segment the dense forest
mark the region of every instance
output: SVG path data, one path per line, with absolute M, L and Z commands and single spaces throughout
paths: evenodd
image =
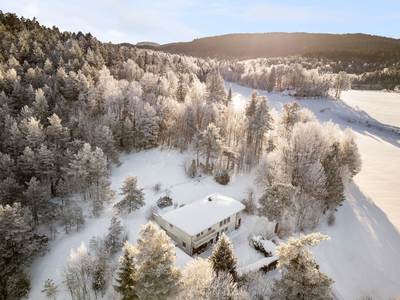
M 189 177 L 199 174 L 217 174 L 249 171 L 258 167 L 257 185 L 265 192 L 259 200 L 259 215 L 277 223 L 274 234 L 279 237 L 286 237 L 291 233 L 314 229 L 320 221 L 333 223 L 336 208 L 343 201 L 345 183 L 361 170 L 359 151 L 349 130 L 341 134 L 339 128 L 331 123 L 320 124 L 312 113 L 295 102 L 284 104 L 280 113 L 269 108 L 268 98 L 253 91 L 244 112 L 236 112 L 232 104 L 232 90 L 226 91 L 223 78 L 267 90 L 297 89 L 297 95 L 325 97 L 332 89 L 338 98 L 340 91 L 349 88 L 349 77 L 344 71 L 334 75 L 328 67 L 315 58 L 315 65 L 304 67 L 309 61 L 291 57 L 287 61 L 259 59 L 242 62 L 218 61 L 125 46 L 102 43 L 90 34 L 62 32 L 56 27 L 47 28 L 36 21 L 0 11 L 0 295 L 0 299 L 19 299 L 28 293 L 31 283 L 25 271 L 36 255 L 43 253 L 48 242 L 56 237 L 59 228 L 68 234 L 83 227 L 86 217 L 100 217 L 106 204 L 114 200 L 116 191 L 110 190 L 109 169 L 111 164 L 119 165 L 119 154 L 159 147 L 192 151 L 194 159 L 185 167 Z M 135 290 L 118 290 L 127 299 L 136 295 L 143 300 L 146 296 L 146 282 L 140 280 L 151 273 L 144 262 L 157 260 L 158 252 L 150 253 L 142 241 L 168 240 L 150 223 L 141 229 L 141 237 L 136 247 L 122 241 L 121 229 L 117 219 L 113 219 L 108 237 L 94 240 L 91 244 L 94 260 L 85 260 L 88 250 L 82 245 L 63 272 L 67 287 L 73 299 L 88 299 L 89 287 L 78 287 L 85 265 L 75 265 L 77 257 L 90 266 L 91 273 L 84 278 L 97 278 L 91 288 L 99 294 L 111 285 L 107 260 L 124 246 L 118 271 L 120 282 L 135 280 L 139 282 Z M 221 245 L 216 247 L 213 262 L 198 261 L 199 266 L 215 275 L 199 293 L 207 292 L 209 300 L 224 287 L 236 299 L 247 299 L 241 293 L 233 262 L 228 275 L 218 276 L 219 272 L 225 272 L 219 259 L 235 260 L 232 253 L 226 258 L 217 258 L 231 248 L 229 241 L 221 239 Z M 124 180 L 124 192 L 133 197 L 135 203 L 130 203 L 130 198 L 116 205 L 118 212 L 135 210 L 142 206 L 143 196 L 137 187 L 135 177 Z M 170 277 L 157 285 L 161 295 L 170 291 L 165 287 L 176 286 L 183 274 L 171 265 L 173 253 L 168 249 L 168 259 L 162 263 Z M 313 276 L 325 278 L 321 295 L 326 295 L 332 281 L 324 277 L 311 258 Z M 182 295 L 192 290 L 191 272 L 185 270 Z M 90 203 L 90 216 L 83 215 L 80 202 Z M 124 272 L 136 264 L 130 272 L 138 272 L 135 278 L 126 278 Z M 314 236 L 303 242 L 314 244 L 325 237 Z M 285 282 L 276 285 L 275 293 L 283 294 Z M 279 203 L 272 212 L 263 208 Z M 51 293 L 52 283 L 47 282 L 47 290 Z M 247 200 L 250 207 L 253 200 L 250 196 Z

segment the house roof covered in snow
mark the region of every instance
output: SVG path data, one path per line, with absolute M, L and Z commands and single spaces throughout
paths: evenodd
M 223 195 L 216 193 L 206 196 L 182 207 L 164 214 L 162 218 L 169 223 L 177 227 L 191 236 L 194 236 L 236 213 L 241 211 L 246 207 L 238 201 Z

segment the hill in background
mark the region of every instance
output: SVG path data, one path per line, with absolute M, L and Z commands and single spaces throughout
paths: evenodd
M 300 33 L 264 33 L 260 34 L 232 34 L 196 39 L 190 42 L 185 42 L 165 44 L 158 47 L 154 47 L 147 45 L 139 45 L 142 47 L 155 49 L 173 53 L 178 53 L 198 57 L 205 57 L 224 59 L 236 59 L 240 60 L 264 57 L 273 57 L 295 55 L 302 55 L 314 57 L 324 57 L 334 59 L 345 59 L 350 56 L 375 61 L 383 56 L 387 59 L 396 59 L 400 58 L 400 39 L 394 39 L 385 37 L 356 33 L 358 34 L 322 34 Z

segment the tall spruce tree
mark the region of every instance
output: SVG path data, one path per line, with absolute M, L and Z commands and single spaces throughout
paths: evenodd
M 301 235 L 299 239 L 291 237 L 287 243 L 280 244 L 276 249 L 275 253 L 278 258 L 278 268 L 282 273 L 282 278 L 278 280 L 274 280 L 273 292 L 274 299 L 280 299 L 318 300 L 333 299 L 330 294 L 331 286 L 334 282 L 329 276 L 319 270 L 319 265 L 316 263 L 312 253 L 306 248 L 316 246 L 322 241 L 331 239 L 319 233 L 313 233 L 305 236 Z
M 30 281 L 26 273 L 26 271 L 37 249 L 33 241 L 33 236 L 32 229 L 30 225 L 30 218 L 26 210 L 21 208 L 20 203 L 14 203 L 13 206 L 6 205 L 5 207 L 0 205 L 0 300 L 20 299 L 26 295 L 30 289 Z
M 344 185 L 342 179 L 341 172 L 341 168 L 339 160 L 340 152 L 339 145 L 338 143 L 334 143 L 331 148 L 330 152 L 323 158 L 322 163 L 326 177 L 326 188 L 327 194 L 325 198 L 324 207 L 324 211 L 328 210 L 333 210 L 342 203 L 345 199 L 344 190 Z
M 176 260 L 176 256 L 173 250 L 174 246 L 167 235 L 163 230 L 159 230 L 157 226 L 150 221 L 147 225 L 142 225 L 137 242 L 136 247 L 138 251 L 137 258 L 137 273 L 135 290 L 140 299 L 165 299 L 173 290 L 179 282 L 182 274 L 180 267 L 172 267 Z
M 259 202 L 260 206 L 258 210 L 258 215 L 267 217 L 269 221 L 276 222 L 275 233 L 278 233 L 278 226 L 289 214 L 294 212 L 295 208 L 294 197 L 297 189 L 290 185 L 291 184 L 274 183 L 273 182 L 272 186 L 266 188 L 263 195 L 260 197 Z
M 137 284 L 137 269 L 136 267 L 138 250 L 127 241 L 126 241 L 122 249 L 123 253 L 119 259 L 119 263 L 118 267 L 116 271 L 116 279 L 117 284 L 114 285 L 114 289 L 123 296 L 122 300 L 132 300 L 139 299 L 136 292 L 135 288 Z
M 237 259 L 234 253 L 232 244 L 227 236 L 223 233 L 214 247 L 212 255 L 211 254 L 210 259 L 213 269 L 218 275 L 220 271 L 221 272 L 227 272 L 231 274 L 234 281 L 237 282 L 238 278 L 236 267 Z
M 114 206 L 118 211 L 119 213 L 124 214 L 128 214 L 135 211 L 141 207 L 145 205 L 143 189 L 139 189 L 137 186 L 137 178 L 129 174 L 123 181 L 123 186 L 120 188 L 122 192 L 121 191 L 120 195 L 124 195 L 124 198 Z

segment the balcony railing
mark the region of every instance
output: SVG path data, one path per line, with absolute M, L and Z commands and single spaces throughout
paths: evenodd
M 192 246 L 193 248 L 197 248 L 210 240 L 216 236 L 217 233 L 214 229 L 201 236 L 192 241 Z

